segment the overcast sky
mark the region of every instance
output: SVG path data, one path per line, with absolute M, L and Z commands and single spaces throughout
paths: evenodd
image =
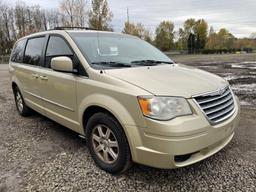
M 195 19 L 203 18 L 208 22 L 209 26 L 213 26 L 214 30 L 218 31 L 222 27 L 226 28 L 237 37 L 248 37 L 252 32 L 256 32 L 256 0 L 142 0 L 109 0 L 110 8 L 114 15 L 112 23 L 113 26 L 116 31 L 121 31 L 126 20 L 126 9 L 129 8 L 130 22 L 139 22 L 143 23 L 145 27 L 154 32 L 155 27 L 163 20 L 170 20 L 174 22 L 176 29 L 182 26 L 184 21 L 189 18 L 197 18 Z M 22 0 L 29 5 L 38 4 L 44 8 L 57 8 L 60 0 Z M 11 0 L 5 1 L 4 2 L 14 5 L 17 0 Z

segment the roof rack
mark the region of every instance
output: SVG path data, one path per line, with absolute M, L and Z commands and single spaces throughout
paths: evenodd
M 55 27 L 51 30 L 69 30 L 73 29 L 73 30 L 77 29 L 90 30 L 97 30 L 97 29 L 86 27 L 72 27 L 66 26 L 62 26 L 60 27 Z

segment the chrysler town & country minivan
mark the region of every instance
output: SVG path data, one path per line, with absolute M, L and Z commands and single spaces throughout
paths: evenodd
M 10 68 L 12 87 L 18 112 L 23 116 L 27 116 L 32 109 L 72 130 L 85 137 L 88 148 L 95 163 L 102 169 L 111 173 L 121 173 L 128 169 L 134 162 L 158 168 L 170 169 L 186 166 L 200 161 L 216 153 L 229 143 L 233 137 L 235 128 L 238 123 L 240 110 L 238 100 L 232 91 L 227 81 L 213 74 L 188 66 L 176 63 L 152 45 L 131 35 L 91 30 L 58 29 L 33 34 L 20 39 L 16 43 L 12 52 L 10 62 Z

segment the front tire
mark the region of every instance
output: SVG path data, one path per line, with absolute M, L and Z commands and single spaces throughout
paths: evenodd
M 131 167 L 132 163 L 131 159 L 130 150 L 125 134 L 121 126 L 118 121 L 109 114 L 100 112 L 93 115 L 88 121 L 86 128 L 87 144 L 92 157 L 96 164 L 102 169 L 110 173 L 115 174 L 121 173 L 125 171 Z
M 15 102 L 17 110 L 21 116 L 25 116 L 24 117 L 29 115 L 30 113 L 30 108 L 26 105 L 19 89 L 17 88 L 19 87 L 14 87 L 13 91 L 15 100 Z

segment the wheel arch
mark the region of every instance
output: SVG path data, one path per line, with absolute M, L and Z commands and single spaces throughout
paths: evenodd
M 127 139 L 131 152 L 131 153 L 133 157 L 134 153 L 133 147 L 136 146 L 133 140 L 135 136 L 136 137 L 140 137 L 139 136 L 138 130 L 134 129 L 130 129 L 131 127 L 135 127 L 135 122 L 133 118 L 129 112 L 127 110 L 124 105 L 122 105 L 119 101 L 112 97 L 107 95 L 99 94 L 95 94 L 88 96 L 82 100 L 79 106 L 80 106 L 78 111 L 79 115 L 79 121 L 82 130 L 79 131 L 85 135 L 86 122 L 87 123 L 89 118 L 94 114 L 98 112 L 105 112 L 112 116 L 114 118 L 115 118 L 122 128 Z
M 18 87 L 17 83 L 13 81 L 12 84 L 12 90 L 14 90 L 14 88 Z
M 23 96 L 23 92 L 22 85 L 18 79 L 15 75 L 11 75 L 11 83 L 12 89 L 13 91 L 16 86 L 20 91 Z
M 85 131 L 88 121 L 93 115 L 100 112 L 107 113 L 107 114 L 112 116 L 114 118 L 119 122 L 118 120 L 111 112 L 104 108 L 100 106 L 94 105 L 90 105 L 92 106 L 87 107 L 83 113 L 82 122 L 82 123 L 84 130 Z
M 94 112 L 102 112 L 102 111 L 106 112 L 110 114 L 119 122 L 121 126 L 125 129 L 125 125 L 135 125 L 135 122 L 133 118 L 124 105 L 123 105 L 116 99 L 110 96 L 101 94 L 93 94 L 91 95 L 86 97 L 80 102 L 78 111 L 79 117 L 79 123 L 84 126 L 85 126 L 84 122 L 84 118 L 87 116 L 88 119 Z
M 88 107 L 84 111 L 82 119 L 82 125 L 84 134 L 84 136 L 86 132 L 86 128 L 88 121 L 94 114 L 102 112 L 107 114 L 116 120 L 119 124 L 124 133 L 126 138 L 132 155 L 132 142 L 130 137 L 129 139 L 129 134 L 125 128 L 125 127 L 115 115 L 109 110 L 101 106 L 96 105 L 92 105 Z

